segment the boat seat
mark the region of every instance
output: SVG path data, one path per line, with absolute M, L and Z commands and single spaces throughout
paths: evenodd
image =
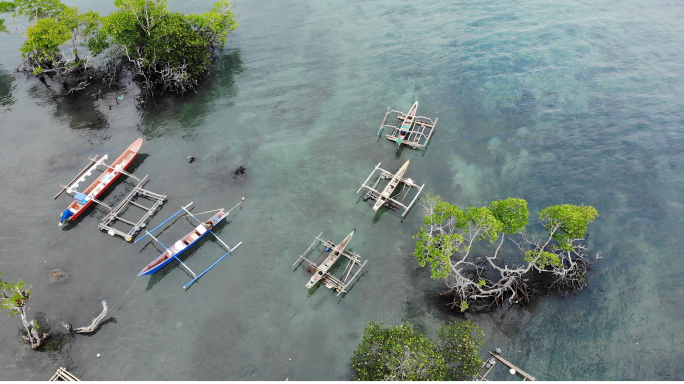
M 201 234 L 199 235 L 203 235 L 207 231 L 204 225 L 199 225 L 197 228 L 197 231 Z
M 187 245 L 181 240 L 180 240 L 175 243 L 174 248 L 175 251 L 180 251 L 184 249 Z

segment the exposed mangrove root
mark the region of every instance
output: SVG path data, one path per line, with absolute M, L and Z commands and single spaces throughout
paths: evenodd
M 90 333 L 94 332 L 97 327 L 107 314 L 108 309 L 105 299 L 102 302 L 103 307 L 103 311 L 98 317 L 94 318 L 91 324 L 87 327 L 73 328 L 71 324 L 67 324 L 63 322 L 60 322 L 61 325 L 66 328 L 69 332 L 76 333 Z

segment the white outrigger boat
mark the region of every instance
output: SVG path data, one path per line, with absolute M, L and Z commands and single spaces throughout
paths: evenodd
M 370 199 L 377 200 L 373 207 L 374 211 L 378 211 L 379 208 L 384 205 L 393 210 L 404 208 L 403 218 L 415 203 L 425 184 L 419 186 L 411 178 L 404 178 L 410 160 L 405 162 L 399 170 L 394 174 L 379 167 L 381 163 L 379 163 L 357 191 L 357 195 L 363 188 L 369 189 L 364 198 L 364 200 Z M 416 195 L 408 206 L 404 205 L 403 202 L 412 188 L 418 189 Z M 391 197 L 398 186 L 403 183 L 407 188 L 403 194 L 400 191 L 397 197 L 401 200 Z M 384 179 L 391 179 L 385 188 L 381 192 L 377 189 L 379 182 Z M 372 186 L 367 185 L 368 182 L 378 169 L 381 173 Z
M 373 207 L 373 210 L 376 211 L 385 204 L 400 182 L 402 180 L 410 161 L 411 160 L 407 160 L 392 178 L 388 185 L 384 188 Z
M 434 131 L 438 119 L 433 120 L 429 118 L 417 115 L 418 102 L 416 101 L 412 106 L 408 113 L 406 113 L 388 108 L 385 116 L 378 131 L 380 136 L 385 127 L 392 129 L 390 133 L 385 135 L 388 140 L 396 142 L 399 148 L 403 144 L 408 146 L 414 149 L 426 147 Z M 396 114 L 396 124 L 387 124 L 389 114 Z
M 355 232 L 354 229 L 340 244 L 335 244 L 331 241 L 321 239 L 322 231 L 316 238 L 306 251 L 300 256 L 293 266 L 294 267 L 302 261 L 307 261 L 309 265 L 308 269 L 313 275 L 307 283 L 306 288 L 310 289 L 320 282 L 324 282 L 326 287 L 334 291 L 338 292 L 337 296 L 347 292 L 347 288 L 356 278 L 361 270 L 365 265 L 367 261 L 362 264 L 360 255 L 346 250 L 351 239 Z M 322 263 L 318 264 L 305 257 L 313 247 L 319 240 L 326 248 L 319 254 L 319 258 L 324 252 L 330 252 Z M 346 257 L 349 261 L 339 279 L 331 274 L 331 269 L 342 256 Z M 356 265 L 359 267 L 351 279 L 348 279 Z

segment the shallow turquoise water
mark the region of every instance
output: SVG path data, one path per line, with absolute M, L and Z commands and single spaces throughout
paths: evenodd
M 33 285 L 30 315 L 41 311 L 54 327 L 61 320 L 84 326 L 100 311 L 100 300 L 107 300 L 113 319 L 92 336 L 73 336 L 59 351 L 36 353 L 18 342 L 19 320 L 0 316 L 0 377 L 11 380 L 46 379 L 61 365 L 85 380 L 344 380 L 350 378 L 349 359 L 368 320 L 395 324 L 406 318 L 428 332 L 457 316 L 434 298 L 441 286 L 412 259 L 412 236 L 419 228 L 419 210 L 413 210 L 403 222 L 392 211 L 373 216 L 354 192 L 378 161 L 390 170 L 411 158 L 410 177 L 459 206 L 479 205 L 510 196 L 526 198 L 533 213 L 550 204 L 593 204 L 601 215 L 590 227 L 589 247 L 602 254 L 587 289 L 567 298 L 554 294 L 538 298 L 530 305 L 471 316 L 486 332 L 484 352 L 499 346 L 507 358 L 537 378 L 551 380 L 681 380 L 684 335 L 681 267 L 682 166 L 684 7 L 676 1 L 529 2 L 495 1 L 443 2 L 339 2 L 253 1 L 233 4 L 239 25 L 213 73 L 196 94 L 162 100 L 153 108 L 138 111 L 133 104 L 134 89 L 117 90 L 98 102 L 86 94 L 73 98 L 57 95 L 39 82 L 11 72 L 19 63 L 20 34 L 0 35 L 0 271 L 7 280 L 21 278 Z M 192 200 L 198 212 L 232 206 L 245 195 L 245 207 L 218 231 L 225 241 L 243 245 L 186 292 L 181 287 L 191 279 L 176 263 L 150 278 L 135 278 L 136 273 L 160 252 L 150 244 L 126 244 L 97 230 L 98 208 L 67 231 L 57 227 L 57 217 L 69 199 L 50 199 L 95 153 L 115 156 L 139 136 L 145 140 L 135 173 L 150 176 L 149 190 L 169 192 L 169 202 L 150 224 L 154 226 Z M 367 271 L 342 301 L 324 288 L 307 297 L 305 272 L 290 267 L 319 232 L 338 241 L 356 227 L 352 248 L 368 259 Z M 435 136 L 427 151 L 394 150 L 395 145 L 374 136 L 387 106 L 406 111 L 416 99 L 422 116 L 440 117 Z M 205 269 L 223 253 L 216 243 L 209 241 L 183 259 L 194 269 Z M 182 218 L 159 236 L 162 241 L 174 241 L 189 231 L 193 223 Z M 211 1 L 170 2 L 173 11 L 196 12 L 210 8 Z M 123 181 L 103 199 L 111 203 L 124 196 L 133 184 Z M 105 13 L 113 9 L 109 1 L 69 3 Z M 242 182 L 229 180 L 231 170 L 246 165 L 250 177 Z M 70 274 L 65 283 L 50 283 L 49 272 L 56 267 Z M 509 379 L 502 369 L 494 378 Z

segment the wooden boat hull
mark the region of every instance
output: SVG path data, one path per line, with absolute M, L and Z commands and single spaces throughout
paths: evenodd
M 221 210 L 209 220 L 199 225 L 191 232 L 177 242 L 149 264 L 138 274 L 138 276 L 149 275 L 153 274 L 161 269 L 177 257 L 189 249 L 206 235 L 213 228 L 226 218 L 227 214 L 222 210 Z
M 407 160 L 402 166 L 396 173 L 389 183 L 382 192 L 378 198 L 373 208 L 374 211 L 378 211 L 381 206 L 384 205 L 403 178 L 409 164 L 410 160 Z
M 404 119 L 399 129 L 397 144 L 400 145 L 404 138 L 407 133 L 409 132 L 414 121 L 417 110 L 418 104 L 417 100 L 413 105 L 408 113 Z
M 328 257 L 324 261 L 321 265 L 316 268 L 316 271 L 309 281 L 306 285 L 306 288 L 311 288 L 317 283 L 326 275 L 328 270 L 334 265 L 342 254 L 346 249 L 352 237 L 356 230 L 354 230 L 341 242 L 333 249 Z
M 92 198 L 97 199 L 121 174 L 121 172 L 109 168 L 101 174 L 83 193 L 91 198 L 83 204 L 73 201 L 67 209 L 73 213 L 66 221 L 74 220 L 78 217 L 93 203 Z M 119 169 L 124 170 L 130 165 L 137 155 L 140 149 L 143 139 L 138 139 L 126 149 L 119 158 L 110 165 L 114 168 L 122 167 Z

